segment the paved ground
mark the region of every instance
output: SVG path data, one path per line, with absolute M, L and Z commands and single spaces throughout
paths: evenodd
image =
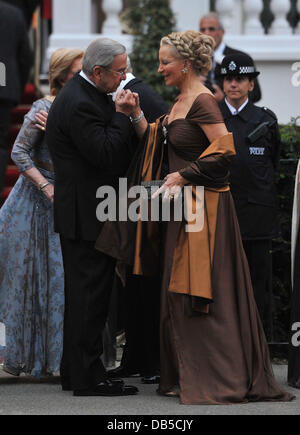
M 162 416 L 183 415 L 187 416 L 208 415 L 300 415 L 300 391 L 289 388 L 286 383 L 287 365 L 275 365 L 274 369 L 277 381 L 298 397 L 292 403 L 255 403 L 242 405 L 222 406 L 183 406 L 179 404 L 178 399 L 172 399 L 158 396 L 155 392 L 155 387 L 140 385 L 139 379 L 127 380 L 127 383 L 135 384 L 141 389 L 138 396 L 123 398 L 74 398 L 70 393 L 61 391 L 58 378 L 54 378 L 51 382 L 38 382 L 25 377 L 17 378 L 11 377 L 0 370 L 0 415 L 99 415 L 106 416 L 153 415 Z

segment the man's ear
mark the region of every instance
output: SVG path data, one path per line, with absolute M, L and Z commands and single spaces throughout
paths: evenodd
M 101 79 L 104 72 L 104 69 L 100 66 L 95 66 L 93 69 L 93 73 L 95 78 L 100 79 Z

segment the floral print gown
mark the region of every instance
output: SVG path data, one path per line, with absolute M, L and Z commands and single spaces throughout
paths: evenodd
M 64 275 L 59 235 L 54 233 L 53 208 L 49 200 L 28 179 L 21 175 L 0 212 L 0 320 L 5 326 L 4 364 L 9 371 L 17 375 L 22 372 L 38 377 L 59 372 L 62 349 L 64 305 Z M 38 167 L 38 161 L 42 167 L 52 167 L 51 158 L 45 140 L 45 134 L 35 126 L 35 114 L 41 110 L 49 111 L 52 102 L 42 99 L 34 103 L 30 112 L 26 115 L 24 123 L 13 148 L 12 157 L 21 173 L 36 166 L 49 182 L 54 182 L 54 172 Z

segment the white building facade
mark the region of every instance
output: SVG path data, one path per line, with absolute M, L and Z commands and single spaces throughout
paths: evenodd
M 293 118 L 300 116 L 300 21 L 297 28 L 292 28 L 286 17 L 292 6 L 297 8 L 300 14 L 300 0 L 296 4 L 290 0 L 271 0 L 270 7 L 274 17 L 269 33 L 265 35 L 265 30 L 259 18 L 265 6 L 264 0 L 216 0 L 215 7 L 220 15 L 226 29 L 225 41 L 228 45 L 246 52 L 252 56 L 261 72 L 260 81 L 264 98 L 258 104 L 267 106 L 276 113 L 281 123 L 288 123 Z M 99 23 L 98 8 L 99 0 L 53 0 L 53 32 L 49 40 L 48 56 L 58 47 L 75 47 L 86 48 L 91 41 L 103 35 L 119 41 L 125 45 L 130 53 L 132 45 L 132 37 L 123 33 L 120 21 L 119 15 L 123 8 L 123 0 L 102 0 L 101 6 L 105 16 L 101 34 L 98 33 Z M 177 30 L 198 29 L 201 16 L 209 12 L 211 4 L 210 0 L 170 0 L 177 22 Z

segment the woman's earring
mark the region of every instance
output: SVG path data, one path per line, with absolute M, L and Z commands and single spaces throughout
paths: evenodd
M 189 71 L 188 70 L 187 68 L 183 68 L 182 71 L 183 74 L 185 74 Z

